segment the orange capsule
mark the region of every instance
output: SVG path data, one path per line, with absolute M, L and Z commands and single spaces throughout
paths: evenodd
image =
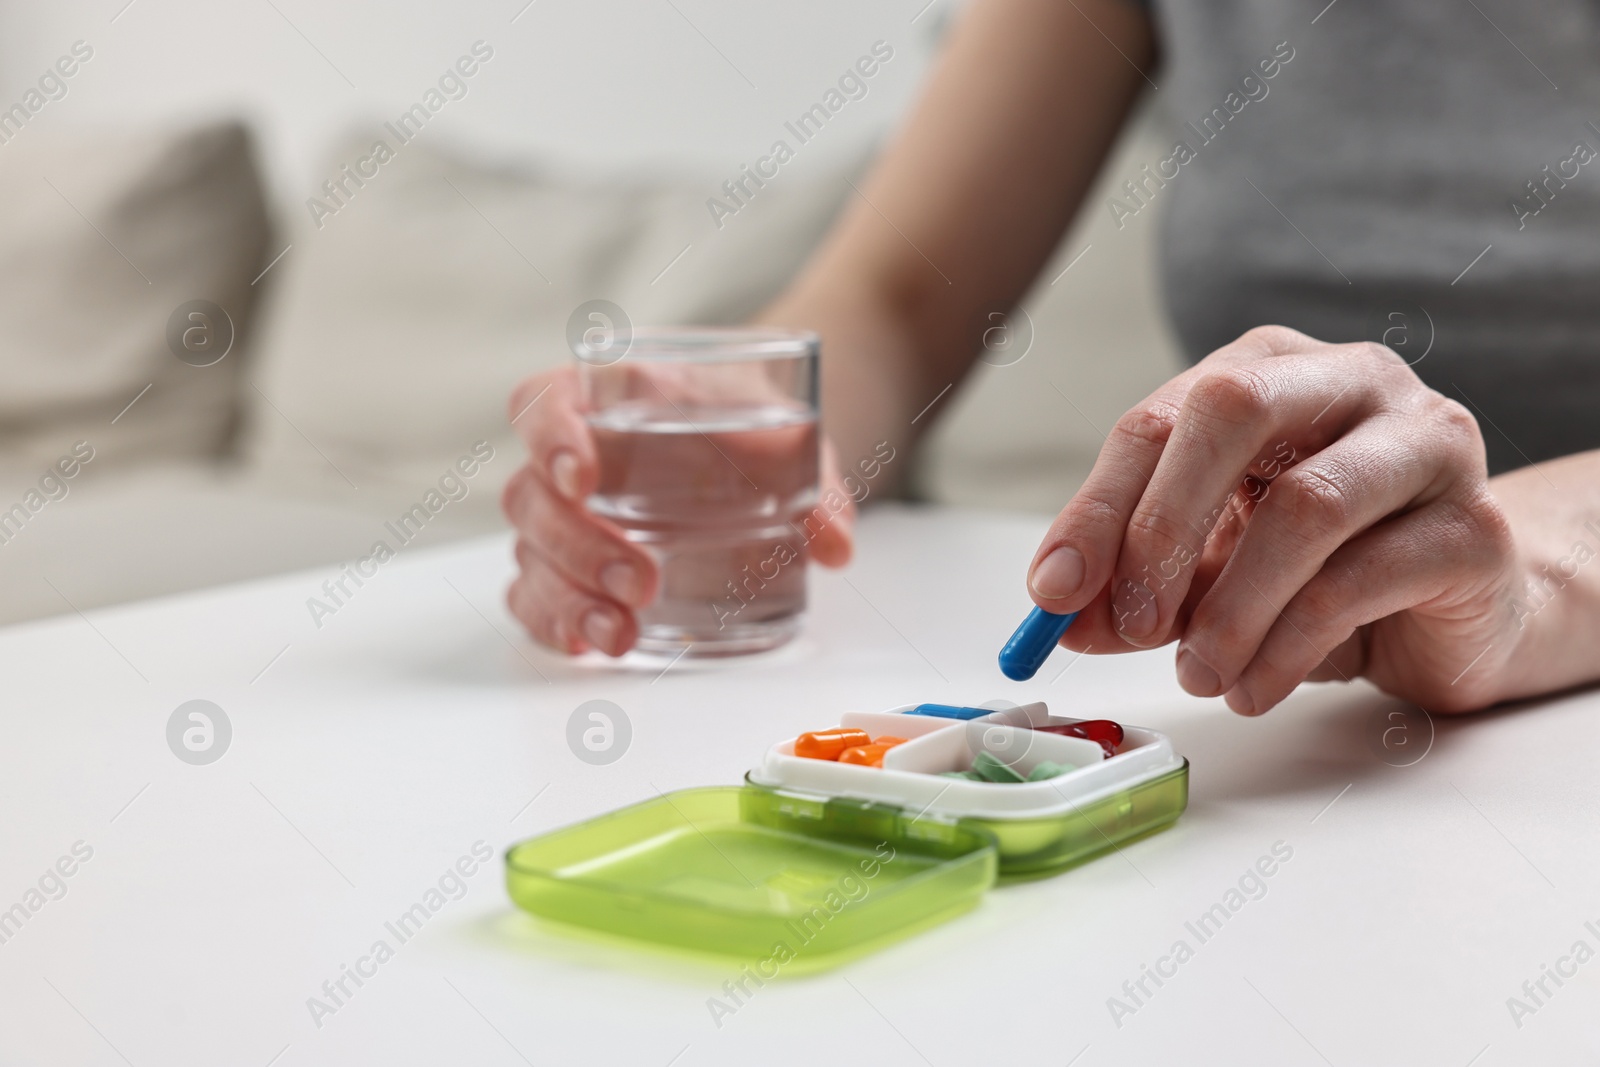
M 868 744 L 872 741 L 866 731 L 842 727 L 829 730 L 804 733 L 797 738 L 794 748 L 795 756 L 826 760 L 837 760 L 846 749 Z
M 905 743 L 906 739 L 885 735 L 877 738 L 870 743 L 846 749 L 839 757 L 839 762 L 882 768 L 884 754 L 889 748 Z
M 873 743 L 845 749 L 838 758 L 838 762 L 842 763 L 881 768 L 884 755 L 893 745 Z

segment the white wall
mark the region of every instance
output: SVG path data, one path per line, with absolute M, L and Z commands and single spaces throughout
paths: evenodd
M 871 83 L 869 95 L 843 111 L 803 165 L 813 167 L 852 155 L 889 125 L 913 96 L 947 0 L 939 0 L 912 23 L 924 0 L 809 0 L 805 4 L 739 3 L 728 0 L 535 0 L 453 0 L 449 3 L 379 3 L 361 0 L 133 0 L 54 0 L 0 7 L 0 106 L 10 106 L 76 39 L 90 42 L 96 54 L 69 83 L 69 95 L 40 112 L 36 123 L 165 122 L 199 115 L 244 114 L 254 121 L 279 201 L 299 205 L 323 178 L 327 153 L 353 123 L 393 115 L 416 100 L 475 39 L 490 43 L 496 54 L 429 133 L 492 156 L 541 160 L 564 169 L 635 172 L 664 165 L 689 173 L 724 176 L 767 149 L 785 120 L 810 105 L 877 39 L 894 46 L 897 56 Z

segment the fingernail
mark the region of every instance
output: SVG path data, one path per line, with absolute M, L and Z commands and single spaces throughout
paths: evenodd
M 1126 637 L 1138 641 L 1148 638 L 1155 628 L 1157 613 L 1153 595 L 1147 587 L 1124 579 L 1120 584 L 1112 604 L 1112 609 L 1118 630 Z
M 626 604 L 637 606 L 642 598 L 644 584 L 637 567 L 629 562 L 618 560 L 604 565 L 599 574 L 599 581 L 602 588 L 613 597 Z
M 1220 679 L 1217 673 L 1188 648 L 1180 648 L 1176 660 L 1176 675 L 1181 687 L 1192 695 L 1210 697 L 1218 695 L 1221 688 Z
M 1255 704 L 1249 693 L 1241 686 L 1236 686 L 1226 694 L 1225 700 L 1230 709 L 1236 713 L 1242 715 L 1249 716 L 1255 714 Z
M 577 457 L 570 450 L 560 450 L 553 457 L 550 463 L 551 476 L 559 492 L 568 499 L 577 500 L 579 492 L 579 465 Z
M 1029 579 L 1031 591 L 1041 598 L 1055 600 L 1069 597 L 1077 592 L 1082 583 L 1085 569 L 1083 556 L 1076 549 L 1061 545 L 1048 554 L 1034 569 Z
M 582 624 L 583 633 L 590 643 L 603 651 L 610 652 L 613 646 L 618 628 L 618 622 L 610 610 L 596 608 L 588 612 L 584 617 Z

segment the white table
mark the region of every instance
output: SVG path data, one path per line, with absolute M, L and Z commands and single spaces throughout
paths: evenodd
M 1600 959 L 1586 962 L 1517 1026 L 1506 1003 L 1581 940 L 1600 950 L 1599 694 L 1438 724 L 1431 750 L 1413 766 L 1391 767 L 1370 744 L 1396 704 L 1362 686 L 1309 688 L 1260 721 L 1179 692 L 1167 650 L 1119 658 L 1055 656 L 1032 684 L 1008 683 L 995 668 L 996 649 L 1027 608 L 1020 581 L 1044 521 L 945 511 L 885 510 L 868 517 L 856 566 L 813 578 L 814 610 L 801 643 L 762 660 L 657 673 L 558 660 L 522 640 L 500 601 L 511 567 L 503 537 L 390 561 L 317 631 L 304 604 L 330 572 L 305 573 L 0 631 L 6 743 L 0 755 L 0 909 L 11 908 L 77 841 L 93 854 L 0 945 L 0 1064 L 609 1064 L 1020 1063 L 1504 1064 L 1592 1062 L 1600 1053 Z M 768 983 L 715 1026 L 708 1004 L 735 970 L 574 939 L 516 912 L 502 889 L 499 855 L 507 843 L 671 789 L 736 781 L 773 739 L 832 723 L 841 709 L 1043 698 L 1063 713 L 1109 716 L 1167 731 L 1192 762 L 1192 805 L 1175 828 L 1055 878 L 995 889 L 967 915 L 832 972 Z M 581 763 L 564 742 L 569 713 L 597 696 L 617 702 L 633 722 L 632 748 L 609 767 Z M 184 764 L 167 747 L 166 721 L 181 702 L 216 701 L 234 728 L 228 752 L 209 766 Z M 480 840 L 497 853 L 403 945 L 386 929 Z M 1280 841 L 1293 855 L 1203 945 L 1188 927 Z M 307 1002 L 382 937 L 398 949 L 317 1026 Z M 1184 939 L 1190 957 L 1137 1005 L 1122 989 Z M 1110 996 L 1138 1010 L 1113 1021 Z

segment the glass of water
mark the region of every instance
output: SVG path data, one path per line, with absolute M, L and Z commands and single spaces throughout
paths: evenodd
M 773 649 L 795 636 L 805 606 L 807 546 L 823 521 L 817 513 L 819 466 L 818 398 L 819 340 L 815 334 L 764 329 L 679 327 L 634 329 L 626 344 L 578 352 L 586 417 L 599 451 L 600 481 L 587 506 L 656 556 L 663 577 L 657 600 L 639 612 L 639 651 L 658 655 L 725 656 Z

